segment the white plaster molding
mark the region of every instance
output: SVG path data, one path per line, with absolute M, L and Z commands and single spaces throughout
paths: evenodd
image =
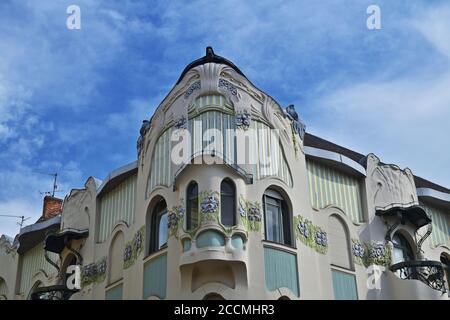
M 369 180 L 368 186 L 372 195 L 374 202 L 375 209 L 386 209 L 395 206 L 406 207 L 418 204 L 418 200 L 413 175 L 410 169 L 407 168 L 402 170 L 398 166 L 390 164 L 381 164 L 379 159 L 373 154 L 369 154 L 367 158 L 367 177 Z

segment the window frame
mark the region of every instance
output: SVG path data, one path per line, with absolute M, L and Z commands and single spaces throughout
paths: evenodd
M 152 211 L 150 226 L 150 237 L 149 250 L 148 254 L 150 255 L 163 249 L 167 247 L 168 233 L 167 229 L 167 238 L 164 244 L 160 245 L 160 229 L 161 217 L 168 214 L 167 203 L 162 197 L 156 204 Z M 168 230 L 168 226 L 167 227 Z
M 231 179 L 227 178 L 226 178 L 221 181 L 220 188 L 220 221 L 222 225 L 229 227 L 236 226 L 237 222 L 236 213 L 236 203 L 237 205 L 236 196 L 236 187 L 234 183 Z M 226 224 L 223 220 L 224 216 L 224 212 L 223 208 L 224 204 L 224 197 L 228 197 L 228 201 L 231 197 L 232 201 L 232 209 L 233 207 L 231 214 L 231 224 Z M 226 192 L 223 191 L 223 184 L 227 184 L 231 187 L 232 191 L 230 193 Z
M 399 250 L 401 250 L 402 256 L 403 261 L 396 261 L 393 263 L 397 263 L 411 261 L 415 259 L 414 251 L 408 240 L 407 240 L 405 236 L 398 232 L 396 232 L 392 238 L 393 252 L 392 251 L 393 257 L 392 257 L 394 261 L 396 257 L 395 253 Z M 396 240 L 397 237 L 399 241 Z M 405 256 L 407 257 L 405 261 Z
M 264 239 L 266 241 L 278 244 L 295 248 L 293 235 L 291 214 L 288 207 L 287 202 L 283 196 L 277 191 L 269 188 L 264 192 L 263 197 Z M 282 242 L 271 239 L 268 238 L 267 207 L 267 203 L 269 199 L 277 204 L 279 214 L 281 214 L 281 223 L 281 236 Z M 269 205 L 275 206 L 273 203 Z
M 186 219 L 185 226 L 187 231 L 191 231 L 196 229 L 199 225 L 199 190 L 198 183 L 195 181 L 191 181 L 188 185 L 186 189 Z M 194 227 L 192 224 L 192 209 L 196 206 L 196 212 L 197 216 L 196 220 L 196 224 Z M 195 190 L 196 190 L 196 192 L 195 196 L 191 195 L 191 193 Z M 196 201 L 196 205 L 195 204 Z

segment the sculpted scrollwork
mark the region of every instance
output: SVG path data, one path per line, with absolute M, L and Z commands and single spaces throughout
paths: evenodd
M 413 175 L 410 169 L 407 168 L 403 170 L 398 167 L 399 166 L 388 164 L 382 164 L 378 158 L 375 155 L 371 154 L 367 158 L 367 171 L 370 182 L 369 184 L 374 201 L 375 208 L 382 210 L 394 206 L 407 207 L 418 204 L 418 200 Z

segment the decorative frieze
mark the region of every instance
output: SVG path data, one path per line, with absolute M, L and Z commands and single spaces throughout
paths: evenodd
M 241 195 L 239 202 L 239 211 L 241 219 L 243 223 L 247 230 L 252 231 L 261 232 L 261 219 L 262 221 L 261 204 L 256 201 L 254 202 L 245 200 Z
M 361 265 L 367 267 L 374 264 L 377 265 L 387 266 L 391 264 L 391 251 L 390 247 L 387 243 L 383 242 L 374 242 L 371 244 L 364 243 L 357 239 L 352 239 L 352 253 L 355 264 Z
M 219 206 L 219 199 L 218 192 L 212 191 L 203 191 L 200 195 L 200 223 L 209 222 L 218 222 Z
M 200 90 L 201 88 L 201 84 L 200 80 L 198 80 L 191 84 L 187 90 L 186 91 L 184 95 L 185 100 L 186 99 L 189 98 L 190 95 L 196 90 Z
M 142 226 L 135 234 L 132 241 L 128 242 L 125 246 L 124 252 L 123 255 L 124 265 L 124 269 L 126 269 L 132 266 L 137 259 L 137 258 L 143 250 L 144 246 L 144 244 L 145 226 Z
M 224 79 L 219 79 L 218 87 L 221 89 L 229 91 L 232 95 L 236 96 L 237 94 L 237 89 L 233 84 L 228 81 Z
M 315 225 L 309 220 L 301 216 L 298 215 L 294 217 L 295 230 L 296 238 L 306 245 L 312 248 L 316 251 L 322 254 L 326 254 L 328 247 L 328 237 L 326 232 L 320 227 Z
M 185 212 L 185 209 L 183 205 L 176 205 L 178 206 L 173 206 L 168 212 L 168 219 L 169 237 L 173 236 L 177 238 L 178 238 L 178 231 L 179 229 L 183 224 Z M 180 201 L 183 203 L 183 200 Z
M 179 119 L 175 121 L 175 126 L 174 124 L 175 129 L 186 129 L 187 127 L 187 120 L 185 116 L 184 115 L 179 118 Z
M 100 283 L 104 281 L 106 277 L 107 265 L 107 259 L 105 256 L 96 263 L 92 263 L 82 267 L 82 277 L 81 282 L 83 286 L 88 285 L 92 283 Z

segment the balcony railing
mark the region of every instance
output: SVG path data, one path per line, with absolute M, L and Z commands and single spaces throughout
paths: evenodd
M 69 300 L 72 295 L 77 292 L 79 291 L 77 290 L 73 290 L 69 289 L 64 285 L 52 285 L 54 286 L 42 287 L 38 288 L 32 293 L 31 298 L 33 300 Z
M 390 270 L 397 273 L 401 279 L 406 280 L 418 280 L 424 283 L 433 289 L 446 293 L 445 278 L 445 268 L 447 267 L 440 262 L 436 261 L 406 261 L 395 264 L 390 267 Z

